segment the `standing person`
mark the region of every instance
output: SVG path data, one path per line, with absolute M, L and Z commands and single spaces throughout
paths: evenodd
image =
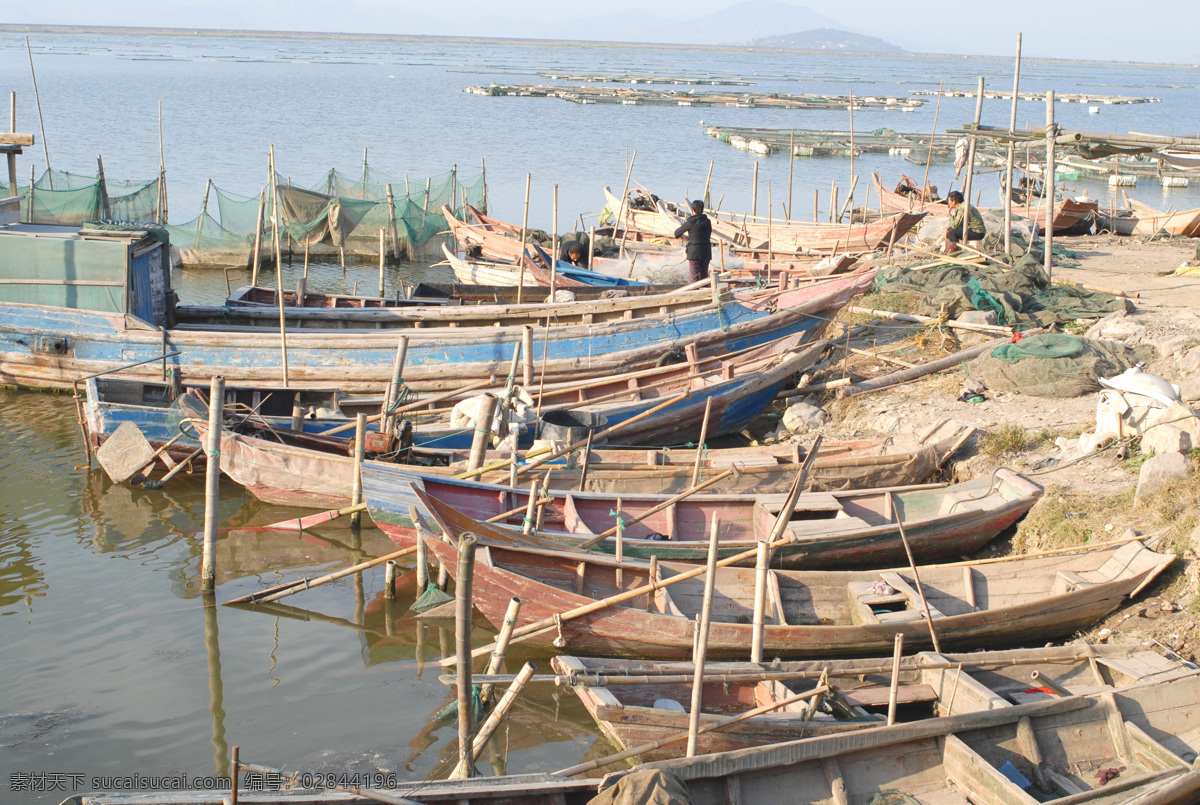
M 968 204 L 964 205 L 964 199 L 962 193 L 958 191 L 953 191 L 948 194 L 947 201 L 950 212 L 946 236 L 945 254 L 953 254 L 959 251 L 958 242 L 962 240 L 964 215 L 968 223 L 967 228 L 967 240 L 982 240 L 986 234 L 986 226 L 979 211 L 974 207 Z
M 691 205 L 693 213 L 674 233 L 675 238 L 681 237 L 686 233 L 688 237 L 686 251 L 691 282 L 697 282 L 707 278 L 712 255 L 711 244 L 711 221 L 704 212 L 704 202 L 696 199 Z

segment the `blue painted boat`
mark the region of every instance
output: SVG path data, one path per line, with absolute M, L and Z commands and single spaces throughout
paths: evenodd
M 742 429 L 770 403 L 786 380 L 815 361 L 824 350 L 825 342 L 805 346 L 800 335 L 795 335 L 723 360 L 673 365 L 631 376 L 618 376 L 580 386 L 562 388 L 559 395 L 579 398 L 574 405 L 559 403 L 556 409 L 597 416 L 596 428 L 611 428 L 682 394 L 688 396 L 611 434 L 612 443 L 661 445 L 685 442 L 698 437 L 710 399 L 708 439 Z M 284 433 L 257 438 L 225 430 L 222 435 L 222 471 L 268 503 L 326 508 L 344 506 L 349 500 L 352 466 L 345 441 L 332 441 L 320 447 L 327 452 L 280 442 L 288 438 Z M 207 430 L 207 407 L 194 395 L 186 395 L 180 402 L 201 434 Z M 410 473 L 415 468 L 386 461 L 368 461 L 381 472 Z
M 488 377 L 504 377 L 526 325 L 532 326 L 532 362 L 549 383 L 608 375 L 652 366 L 675 349 L 691 344 L 702 354 L 721 349 L 739 350 L 791 334 L 814 335 L 838 309 L 871 284 L 874 271 L 848 275 L 800 289 L 716 294 L 708 288 L 686 288 L 668 293 L 571 303 L 357 310 L 287 309 L 284 333 L 280 332 L 277 311 L 219 309 L 212 319 L 176 317 L 170 285 L 168 245 L 145 230 L 100 232 L 76 227 L 12 224 L 0 227 L 0 382 L 22 386 L 69 387 L 76 378 L 179 352 L 165 363 L 190 380 L 222 374 L 230 384 L 339 387 L 347 391 L 379 391 L 387 383 L 399 335 L 409 337 L 404 383 L 414 390 L 449 390 Z M 162 379 L 158 362 L 125 369 L 126 378 Z

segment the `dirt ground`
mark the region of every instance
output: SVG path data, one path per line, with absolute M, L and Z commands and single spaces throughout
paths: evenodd
M 1069 439 L 1095 424 L 1097 393 L 1062 400 L 987 389 L 985 402 L 959 402 L 967 375 L 961 366 L 882 391 L 840 400 L 831 391 L 806 400 L 825 408 L 832 420 L 822 431 L 828 439 L 891 435 L 898 441 L 908 440 L 944 416 L 978 431 L 947 463 L 945 480 L 967 480 L 1006 465 L 1045 486 L 1047 493 L 1013 535 L 994 542 L 981 555 L 1028 552 L 1118 538 L 1131 528 L 1138 534 L 1156 535 L 1155 549 L 1178 554 L 1177 563 L 1140 597 L 1081 637 L 1094 641 L 1155 643 L 1191 661 L 1200 657 L 1200 527 L 1200 473 L 1195 450 L 1189 463 L 1192 477 L 1134 506 L 1133 496 L 1141 460 L 1135 443 L 1120 459 L 1116 449 L 1104 450 L 1073 463 L 1057 458 L 1063 454 L 1054 439 Z M 1154 345 L 1157 356 L 1144 369 L 1188 388 L 1180 362 L 1189 349 L 1200 350 L 1200 276 L 1176 276 L 1175 269 L 1196 259 L 1198 240 L 1171 239 L 1154 242 L 1102 235 L 1060 239 L 1057 243 L 1075 253 L 1078 267 L 1056 269 L 1054 279 L 1082 284 L 1094 290 L 1126 292 L 1136 306 L 1126 343 Z M 915 364 L 942 357 L 958 347 L 933 343 L 922 347 L 913 340 L 917 327 L 843 311 L 842 320 L 867 326 L 851 339 L 849 346 Z M 834 349 L 829 367 L 812 380 L 833 380 L 848 374 L 857 381 L 902 369 L 897 363 L 855 353 L 846 362 L 844 349 Z M 984 341 L 985 336 L 964 336 L 963 346 Z M 856 303 L 871 308 L 879 297 L 866 296 Z M 846 328 L 834 326 L 832 337 Z

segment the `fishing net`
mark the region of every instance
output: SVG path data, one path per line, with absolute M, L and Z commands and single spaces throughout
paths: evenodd
M 898 791 L 884 791 L 876 794 L 867 802 L 867 805 L 920 805 L 920 801 L 908 795 Z
M 1052 285 L 1032 251 L 1009 268 L 987 265 L 974 266 L 944 265 L 914 270 L 903 267 L 884 268 L 876 278 L 872 289 L 878 292 L 916 291 L 923 295 L 916 312 L 937 317 L 943 309 L 951 319 L 971 310 L 994 310 L 999 324 L 1032 327 L 1069 322 L 1083 318 L 1099 318 L 1115 311 L 1133 312 L 1135 308 L 1130 300 L 1110 294 L 1085 290 L 1081 287 Z
M 32 189 L 27 185 L 18 185 L 17 192 L 26 194 L 26 199 L 22 206 L 22 220 L 34 223 L 80 226 L 84 221 L 95 220 L 138 222 L 157 222 L 160 193 L 159 178 L 148 182 L 106 179 L 103 184 L 95 177 L 60 171 L 45 171 L 33 184 Z M 0 195 L 8 195 L 8 183 L 0 183 Z
M 481 685 L 472 685 L 471 700 L 472 698 L 473 723 L 480 724 L 484 715 L 484 708 L 481 697 Z M 444 722 L 453 720 L 457 718 L 458 708 L 457 698 L 437 711 L 434 715 L 435 722 Z
M 207 213 L 188 222 L 177 225 L 166 224 L 165 228 L 170 234 L 172 245 L 182 252 L 184 262 L 199 262 L 198 253 L 207 252 L 213 256 L 222 255 L 221 259 L 237 259 L 248 260 L 253 243 L 253 234 L 244 234 L 227 230 L 214 218 Z M 243 255 L 241 259 L 230 255 Z
M 691 805 L 692 801 L 687 787 L 679 777 L 667 770 L 653 769 L 642 769 L 625 775 L 614 785 L 605 789 L 589 801 L 587 805 Z
M 410 607 L 410 609 L 418 613 L 422 613 L 454 600 L 454 596 L 450 595 L 438 588 L 432 581 Z
M 219 226 L 228 233 L 253 236 L 258 220 L 258 214 L 259 196 L 250 197 L 233 194 L 213 186 L 216 198 L 220 223 Z
M 1004 345 L 971 361 L 966 365 L 968 375 L 983 382 L 989 389 L 1049 398 L 1068 398 L 1102 390 L 1097 378 L 1115 376 L 1140 361 L 1149 361 L 1153 356 L 1153 349 L 1148 346 L 1129 347 L 1115 342 L 1101 341 L 1058 334 L 1048 334 L 1026 338 L 1016 344 Z

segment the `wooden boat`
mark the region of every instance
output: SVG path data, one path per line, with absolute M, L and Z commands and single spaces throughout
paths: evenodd
M 281 338 L 277 312 L 250 308 L 179 308 L 181 321 L 171 328 L 166 248 L 142 230 L 95 235 L 78 227 L 0 225 L 0 258 L 16 272 L 0 289 L 0 382 L 26 386 L 69 386 L 78 377 L 124 367 L 126 377 L 159 379 L 163 353 L 176 352 L 166 363 L 187 378 L 224 375 L 229 383 L 337 386 L 349 391 L 377 391 L 389 380 L 399 330 L 410 337 L 404 380 L 415 390 L 448 389 L 506 371 L 526 324 L 533 326 L 534 358 L 540 369 L 542 349 L 554 358 L 544 361 L 547 382 L 600 376 L 652 366 L 670 350 L 692 341 L 701 351 L 726 346 L 736 350 L 795 333 L 816 331 L 826 318 L 870 284 L 874 271 L 834 278 L 814 286 L 784 292 L 752 291 L 714 298 L 711 288 L 556 305 L 547 304 L 356 310 L 286 308 L 287 332 Z M 100 277 L 83 286 L 70 276 L 85 268 Z M 73 261 L 65 260 L 63 242 L 73 243 Z M 362 327 L 349 340 L 346 327 Z
M 923 566 L 918 569 L 933 623 L 943 650 L 984 648 L 1045 641 L 1091 625 L 1149 584 L 1172 562 L 1175 556 L 1156 553 L 1136 541 L 1116 545 L 1086 547 L 1082 552 Z M 896 634 L 904 634 L 904 646 L 917 651 L 931 647 L 928 627 L 910 569 L 877 571 L 768 571 L 763 656 L 786 658 L 826 658 L 881 655 L 891 652 Z M 524 548 L 503 544 L 514 539 L 497 527 L 462 517 L 450 518 L 445 507 L 435 513 L 443 533 L 454 539 L 470 531 L 482 540 L 475 560 L 473 598 L 476 607 L 499 629 L 512 596 L 522 598 L 520 623 L 533 623 L 655 581 L 666 582 L 694 565 L 657 561 L 658 579 L 650 579 L 651 564 L 580 552 Z M 564 645 L 573 654 L 656 659 L 690 658 L 703 593 L 704 579 L 696 577 L 658 588 L 651 601 L 645 594 L 577 618 L 529 638 L 533 643 Z M 745 658 L 751 644 L 755 569 L 722 568 L 717 571 L 708 656 L 715 660 Z M 423 534 L 430 554 L 455 574 L 456 548 L 439 537 Z
M 914 802 L 941 805 L 1037 805 L 1040 801 L 1067 805 L 1193 805 L 1200 794 L 1200 770 L 1188 769 L 1197 747 L 1194 729 L 1200 686 L 1195 676 L 1137 685 L 1094 696 L 1073 696 L 996 709 L 798 740 L 768 746 L 653 762 L 597 780 L 572 780 L 566 775 L 527 775 L 399 784 L 379 791 L 387 797 L 422 803 L 511 803 L 582 805 L 599 789 L 603 794 L 592 805 L 611 805 L 637 801 L 630 791 L 656 790 L 671 802 L 826 805 Z M 63 805 L 218 805 L 226 795 L 219 791 L 78 794 Z M 331 795 L 305 790 L 245 797 L 260 805 L 306 805 L 310 803 L 341 802 L 367 805 L 369 796 Z
M 648 284 L 642 282 L 583 269 L 558 260 L 553 278 L 548 267 L 549 257 L 544 251 L 535 247 L 528 247 L 529 256 L 525 261 L 524 284 L 529 285 L 531 280 L 534 285 L 548 287 L 553 283 L 556 288 L 571 290 L 578 287 L 620 288 L 644 286 Z M 515 262 L 468 260 L 459 257 L 443 243 L 442 247 L 446 261 L 457 279 L 463 282 L 479 281 L 483 284 L 507 284 L 516 285 L 522 283 L 522 272 Z M 678 284 L 656 286 L 660 293 L 679 287 Z
M 1118 805 L 1185 805 L 1200 796 L 1200 771 L 1188 768 L 1199 746 L 1195 731 L 1200 681 L 1194 676 L 1136 685 L 1100 695 L 1067 698 L 796 741 L 770 746 L 651 763 L 640 768 L 641 773 L 668 773 L 681 782 L 695 802 L 722 801 L 725 792 L 735 791 L 737 803 L 764 805 L 781 802 L 809 804 L 914 802 L 946 805 L 1035 805 L 1039 803 Z
M 1067 646 L 943 655 L 927 651 L 902 658 L 897 689 L 897 722 L 906 722 L 993 710 L 1064 696 L 1099 693 L 1142 682 L 1166 680 L 1196 673 L 1193 666 L 1136 646 Z M 799 661 L 765 664 L 723 662 L 706 664 L 701 727 L 730 715 L 811 691 L 826 681 L 832 689 L 810 713 L 808 701 L 800 701 L 699 736 L 698 755 L 868 728 L 885 722 L 889 705 L 892 659 Z M 687 730 L 694 668 L 690 662 L 655 662 L 559 656 L 551 660 L 559 684 L 574 691 L 604 734 L 621 749 L 645 746 Z M 639 756 L 642 761 L 679 757 L 681 744 L 673 744 Z
M 785 288 L 788 281 L 818 278 L 845 272 L 860 259 L 848 249 L 834 256 L 821 259 L 800 256 L 795 251 L 771 253 L 764 249 L 744 249 L 729 243 L 723 245 L 712 267 L 721 272 L 721 278 L 727 282 L 776 284 L 782 280 Z M 657 267 L 651 273 L 673 273 L 686 277 L 686 261 L 681 240 L 668 235 L 613 228 L 601 231 L 607 236 L 622 240 L 631 254 L 628 260 L 594 256 L 591 267 L 594 272 L 617 278 L 631 277 L 640 260 L 643 268 L 649 263 Z M 469 222 L 460 221 L 444 208 L 443 213 L 452 232 L 460 244 L 479 247 L 487 258 L 514 264 L 520 251 L 520 228 L 468 208 L 475 221 Z
M 613 437 L 629 443 L 685 441 L 698 435 L 709 398 L 712 402 L 708 434 L 713 436 L 742 429 L 770 403 L 786 379 L 819 358 L 825 343 L 803 346 L 799 335 L 790 337 L 725 359 L 698 360 L 661 367 L 634 375 L 619 375 L 594 383 L 574 383 L 547 387 L 543 393 L 543 417 L 569 409 L 573 416 L 591 416 L 609 428 L 685 393 L 689 396 L 621 430 Z M 353 471 L 344 441 L 331 443 L 329 453 L 285 444 L 273 434 L 261 440 L 226 432 L 222 434 L 222 469 L 259 498 L 284 505 L 331 507 L 348 503 Z M 426 427 L 420 444 L 427 447 L 469 447 L 471 427 Z M 207 407 L 195 397 L 181 401 L 199 433 L 207 432 Z M 396 465 L 373 461 L 366 464 L 379 468 L 394 467 L 402 478 L 420 478 Z
M 879 566 L 906 561 L 898 516 L 912 550 L 920 561 L 961 556 L 975 551 L 1022 517 L 1043 493 L 1039 486 L 1002 468 L 994 476 L 946 487 L 801 494 L 786 529 L 791 542 L 777 549 L 772 560 L 774 566 L 816 568 Z M 743 553 L 769 537 L 787 495 L 708 495 L 680 500 L 663 509 L 669 498 L 661 495 L 618 495 L 552 491 L 541 513 L 539 534 L 521 537 L 528 544 L 567 549 L 593 540 L 623 521 L 646 515 L 646 519 L 626 525 L 620 544 L 624 557 L 697 562 L 704 562 L 712 520 L 719 519 L 720 558 Z M 491 528 L 520 533 L 529 492 L 499 484 L 483 484 L 412 473 L 402 468 L 374 465 L 363 469 L 364 498 L 377 525 L 400 545 L 410 544 L 414 535 L 410 508 L 433 515 L 435 522 L 449 521 L 453 529 L 469 529 L 473 519 L 490 519 L 521 508 Z M 590 552 L 617 553 L 615 535 L 591 546 Z
M 845 252 L 871 252 L 901 239 L 924 217 L 924 213 L 902 213 L 865 224 L 841 224 L 801 223 L 774 218 L 769 225 L 760 217 L 752 221 L 746 216 L 709 211 L 714 240 L 755 249 L 768 248 L 775 252 L 797 254 L 839 254 Z M 624 218 L 635 228 L 658 234 L 673 234 L 688 215 L 675 205 L 657 199 L 655 210 L 639 209 L 636 203 L 625 205 Z M 607 186 L 605 190 L 609 210 L 615 214 L 622 204 Z
M 417 306 L 431 303 L 427 300 L 394 299 L 361 295 L 323 293 L 305 290 L 284 290 L 284 307 L 296 307 L 298 295 L 301 301 L 299 306 L 305 308 L 334 309 L 344 310 Z M 244 286 L 229 295 L 225 305 L 236 307 L 261 307 L 277 309 L 277 289 L 261 286 Z
M 878 172 L 872 172 L 871 177 L 872 183 L 880 200 L 881 209 L 890 212 L 926 212 L 936 216 L 947 216 L 949 212 L 948 204 L 942 199 L 928 197 L 930 187 L 923 193 L 910 177 L 902 176 L 901 184 L 895 191 L 884 186 Z M 900 192 L 900 187 L 906 187 L 909 192 Z
M 1098 202 L 1091 200 L 1078 200 L 1060 192 L 1056 198 L 1050 218 L 1055 234 L 1085 234 L 1098 212 Z M 1014 187 L 1011 193 L 1013 205 L 1012 212 L 1036 224 L 1040 235 L 1046 232 L 1047 212 L 1042 189 L 1044 185 L 1042 181 L 1019 170 L 1014 170 L 1013 178 L 1024 182 L 1033 181 L 1032 189 L 1021 186 Z M 1003 174 L 1001 174 L 1000 194 L 1003 202 L 1005 190 Z
M 1132 199 L 1128 199 L 1137 218 L 1137 222 L 1133 228 L 1132 234 L 1150 236 L 1160 232 L 1175 237 L 1200 237 L 1200 208 L 1174 212 L 1162 212 Z

